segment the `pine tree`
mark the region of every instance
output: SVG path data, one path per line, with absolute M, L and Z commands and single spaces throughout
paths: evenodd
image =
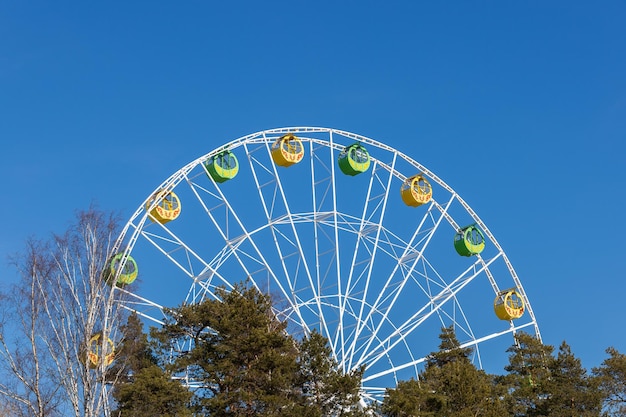
M 442 328 L 439 337 L 440 341 L 439 350 L 428 355 L 427 360 L 427 367 L 434 367 L 441 368 L 449 364 L 461 362 L 470 362 L 469 357 L 472 352 L 472 348 L 461 348 L 452 326 Z
M 187 352 L 181 352 L 172 365 L 178 371 L 186 370 L 189 376 L 207 389 L 196 392 L 196 398 L 200 412 L 213 417 L 224 416 L 263 416 L 288 415 L 294 406 L 293 387 L 297 373 L 297 343 L 284 332 L 286 324 L 278 320 L 273 313 L 269 297 L 243 284 L 239 284 L 229 291 L 221 287 L 216 290 L 217 300 L 207 300 L 200 304 L 180 306 L 169 311 L 169 316 L 163 328 L 153 332 L 164 352 L 176 346 L 176 342 L 183 338 L 192 337 L 194 346 Z
M 493 377 L 478 369 L 472 364 L 469 358 L 472 352 L 471 348 L 461 348 L 452 327 L 442 328 L 440 339 L 439 351 L 431 353 L 428 357 L 425 369 L 419 376 L 419 381 L 413 380 L 401 383 L 394 389 L 388 391 L 381 408 L 384 415 L 392 417 L 410 416 L 463 417 L 477 416 L 500 417 L 507 413 L 504 403 L 500 399 L 503 393 L 498 391 L 494 383 Z
M 131 380 L 132 374 L 136 373 L 142 369 L 157 363 L 157 360 L 150 348 L 147 336 L 143 330 L 143 325 L 138 315 L 134 313 L 128 316 L 126 323 L 119 328 L 122 335 L 122 339 L 116 348 L 116 358 L 111 368 L 112 374 L 118 375 L 123 380 Z
M 116 391 L 115 397 L 118 402 L 118 409 L 113 412 L 113 416 L 124 417 L 189 417 L 193 415 L 189 405 L 191 393 L 183 387 L 179 382 L 174 380 L 157 365 L 149 365 L 138 372 L 132 377 L 132 382 L 122 384 Z
M 158 366 L 157 359 L 150 348 L 147 337 L 143 330 L 143 326 L 137 314 L 131 314 L 122 329 L 123 338 L 117 351 L 116 358 L 112 370 L 118 377 L 113 389 L 113 396 L 117 402 L 118 406 L 111 414 L 117 417 L 138 417 L 169 416 L 184 417 L 193 415 L 189 407 L 192 394 L 177 381 L 172 379 L 171 375 Z
M 626 417 L 626 356 L 615 349 L 615 348 L 611 347 L 605 351 L 610 356 L 602 362 L 601 366 L 593 369 L 593 374 L 603 394 L 603 404 L 609 415 L 616 417 Z
M 412 417 L 416 416 L 425 417 L 432 417 L 445 408 L 447 402 L 447 398 L 430 390 L 426 385 L 415 379 L 411 379 L 407 381 L 399 381 L 395 389 L 387 389 L 384 401 L 380 407 L 380 411 L 383 416 L 392 417 Z
M 589 417 L 600 416 L 602 395 L 595 380 L 588 376 L 579 359 L 574 356 L 569 345 L 563 342 L 559 348 L 557 356 L 549 361 L 550 380 L 548 382 L 548 390 L 550 394 L 546 401 L 546 415 L 553 417 Z
M 302 340 L 299 346 L 299 372 L 298 383 L 302 397 L 301 401 L 309 416 L 357 416 L 366 414 L 359 403 L 359 392 L 362 376 L 365 368 L 363 367 L 344 373 L 340 370 L 328 344 L 328 340 L 316 331 L 313 331 L 310 336 Z
M 515 337 L 515 344 L 506 351 L 510 353 L 509 363 L 504 369 L 509 373 L 500 380 L 503 385 L 507 386 L 510 393 L 507 397 L 508 405 L 511 415 L 517 417 L 526 417 L 545 416 L 547 406 L 546 402 L 550 394 L 550 370 L 548 366 L 551 359 L 554 348 L 543 343 L 533 336 L 526 333 L 520 332 Z

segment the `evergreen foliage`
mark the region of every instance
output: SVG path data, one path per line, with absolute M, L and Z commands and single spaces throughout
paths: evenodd
M 544 416 L 548 408 L 547 401 L 550 394 L 550 371 L 548 365 L 553 352 L 553 347 L 542 343 L 534 337 L 526 333 L 518 333 L 515 338 L 515 344 L 506 351 L 510 353 L 509 363 L 504 369 L 509 373 L 500 380 L 503 385 L 507 386 L 509 393 L 507 397 L 508 407 L 512 416 L 518 417 L 525 417 Z
M 241 284 L 228 291 L 221 287 L 215 292 L 219 300 L 208 300 L 200 304 L 183 306 L 171 310 L 165 326 L 152 333 L 167 352 L 180 339 L 189 335 L 193 340 L 193 346 L 190 351 L 182 354 L 174 360 L 172 369 L 176 372 L 188 370 L 192 379 L 201 382 L 208 392 L 200 391 L 195 399 L 200 413 L 213 416 L 239 416 L 254 415 L 263 416 L 282 415 L 295 405 L 292 387 L 296 381 L 297 369 L 297 343 L 285 333 L 285 324 L 275 318 L 269 297 Z
M 116 391 L 115 397 L 118 403 L 118 409 L 113 412 L 113 416 L 122 417 L 152 417 L 156 416 L 167 417 L 191 417 L 193 414 L 189 404 L 191 393 L 182 386 L 179 382 L 174 380 L 157 365 L 150 365 L 137 372 L 133 377 L 131 383 L 122 384 Z
M 582 367 L 580 359 L 576 358 L 571 351 L 571 347 L 564 342 L 560 346 L 556 357 L 550 358 L 548 368 L 550 372 L 549 389 L 550 394 L 546 402 L 546 415 L 557 417 L 591 417 L 600 415 L 602 396 L 595 379 L 588 376 L 586 370 Z
M 554 350 L 553 346 L 545 345 L 531 335 L 521 333 L 516 336 L 516 344 L 508 350 L 511 354 L 509 358 L 509 364 L 505 369 L 509 373 L 499 381 L 508 388 L 507 402 L 512 416 L 518 417 L 541 417 L 545 416 L 562 417 L 589 417 L 601 415 L 602 394 L 598 387 L 597 380 L 587 374 L 579 359 L 574 356 L 569 346 L 564 341 L 559 348 L 556 356 L 553 355 Z
M 317 331 L 313 331 L 310 336 L 304 339 L 299 345 L 299 372 L 298 385 L 303 395 L 302 400 L 309 416 L 353 416 L 366 415 L 366 411 L 361 409 L 359 402 L 359 389 L 365 367 L 356 369 L 344 374 L 339 368 L 337 362 L 333 357 L 327 339 L 321 335 Z
M 452 327 L 442 328 L 438 350 L 428 355 L 419 378 L 399 382 L 396 388 L 388 389 L 384 401 L 375 410 L 364 409 L 360 401 L 359 393 L 364 367 L 343 373 L 333 355 L 327 339 L 316 331 L 298 342 L 285 332 L 285 324 L 274 315 L 270 298 L 245 284 L 238 284 L 231 291 L 221 288 L 216 291 L 217 299 L 170 309 L 164 327 L 152 330 L 152 344 L 143 332 L 139 318 L 132 314 L 123 328 L 124 339 L 119 345 L 114 370 L 121 378 L 115 383 L 113 393 L 118 405 L 112 416 L 271 416 L 318 417 L 329 416 L 356 417 L 378 414 L 389 417 L 548 417 L 592 417 L 626 416 L 626 357 L 613 349 L 606 350 L 610 356 L 590 377 L 564 341 L 555 354 L 554 348 L 525 333 L 516 334 L 514 345 L 508 351 L 510 355 L 505 376 L 492 376 L 476 368 L 471 361 L 472 348 L 461 347 Z M 171 377 L 183 373 L 206 388 L 189 391 Z M 180 341 L 189 338 L 193 340 L 191 348 L 172 358 L 171 353 Z
M 119 406 L 111 414 L 116 417 L 140 417 L 167 416 L 186 417 L 192 415 L 190 404 L 192 394 L 177 381 L 173 380 L 170 374 L 157 365 L 157 359 L 153 354 L 148 342 L 147 336 L 143 331 L 143 327 L 137 315 L 133 313 L 121 329 L 123 337 L 116 355 L 116 359 L 112 368 L 120 378 L 113 387 L 113 396 Z
M 449 417 L 462 417 L 479 416 L 500 417 L 506 415 L 507 411 L 501 399 L 502 393 L 498 391 L 493 381 L 493 377 L 478 369 L 472 364 L 469 358 L 472 352 L 471 348 L 462 348 L 455 335 L 452 327 L 442 328 L 440 339 L 439 351 L 431 353 L 428 357 L 425 369 L 419 376 L 419 380 L 412 380 L 401 383 L 394 389 L 387 390 L 387 395 L 381 407 L 382 414 L 391 417 L 418 416 Z
M 157 359 L 153 354 L 149 344 L 147 335 L 143 330 L 143 325 L 138 315 L 134 313 L 127 318 L 127 322 L 120 329 L 122 335 L 122 339 L 118 344 L 116 351 L 116 359 L 112 366 L 113 373 L 121 376 L 122 380 L 131 378 L 132 374 L 157 363 Z
M 238 284 L 231 291 L 221 288 L 216 291 L 217 299 L 170 309 L 164 327 L 152 330 L 152 350 L 136 316 L 131 316 L 123 330 L 125 336 L 117 359 L 123 369 L 117 372 L 127 377 L 113 389 L 119 405 L 116 416 L 132 415 L 221 416 L 286 416 L 309 417 L 334 416 L 363 416 L 367 413 L 360 404 L 359 390 L 364 367 L 345 373 L 340 370 L 326 339 L 315 331 L 298 343 L 285 330 L 286 323 L 279 321 L 274 314 L 269 297 L 243 284 Z M 206 388 L 194 390 L 192 406 L 188 406 L 191 394 L 175 382 L 165 383 L 171 376 L 184 374 Z M 172 358 L 170 354 L 185 337 L 193 339 L 192 348 Z
M 626 355 L 619 352 L 614 348 L 610 346 L 605 352 L 610 356 L 602 362 L 601 366 L 593 369 L 593 375 L 595 376 L 603 395 L 603 406 L 609 416 L 618 417 L 626 417 Z

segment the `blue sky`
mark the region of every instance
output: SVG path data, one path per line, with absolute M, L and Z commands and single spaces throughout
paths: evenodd
M 463 197 L 490 228 L 513 263 L 532 302 L 545 342 L 556 346 L 565 339 L 588 368 L 600 364 L 609 345 L 626 352 L 624 294 L 626 230 L 623 220 L 626 144 L 626 4 L 622 1 L 590 2 L 424 2 L 402 1 L 180 2 L 22 2 L 10 0 L 0 3 L 0 137 L 5 206 L 0 226 L 0 255 L 3 259 L 21 248 L 27 236 L 62 232 L 77 211 L 96 201 L 102 209 L 118 211 L 127 219 L 155 187 L 183 165 L 233 139 L 259 130 L 288 126 L 324 126 L 354 132 L 381 141 L 413 157 L 443 179 Z M 3 260 L 1 281 L 8 282 L 16 276 Z

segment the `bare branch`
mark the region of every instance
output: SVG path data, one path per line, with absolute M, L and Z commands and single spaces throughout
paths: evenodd
M 102 278 L 118 228 L 118 219 L 93 208 L 77 213 L 76 221 L 63 235 L 55 235 L 48 241 L 29 240 L 23 253 L 13 260 L 22 279 L 4 295 L 0 314 L 0 393 L 16 411 L 14 415 L 25 415 L 41 417 L 73 415 L 83 417 L 106 416 L 110 414 L 108 384 L 116 379 L 104 362 L 96 368 L 88 366 L 86 348 L 95 332 L 102 334 L 100 352 L 106 352 L 108 339 L 115 340 L 121 311 L 115 301 L 115 292 Z

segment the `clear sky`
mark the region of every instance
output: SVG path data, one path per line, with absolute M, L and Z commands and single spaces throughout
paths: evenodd
M 86 209 L 93 201 L 128 218 L 155 187 L 183 165 L 233 139 L 259 130 L 288 126 L 324 126 L 354 132 L 381 141 L 413 157 L 443 179 L 465 199 L 494 233 L 518 272 L 536 313 L 545 343 L 558 345 L 565 339 L 588 368 L 599 365 L 610 345 L 626 353 L 625 310 L 626 227 L 624 221 L 626 163 L 626 2 L 536 1 L 429 2 L 425 1 L 239 1 L 31 2 L 8 0 L 0 3 L 0 140 L 5 207 L 0 222 L 0 255 L 3 259 L 21 248 L 27 236 L 62 232 L 78 209 Z M 3 260 L 1 282 L 9 282 L 16 276 Z

